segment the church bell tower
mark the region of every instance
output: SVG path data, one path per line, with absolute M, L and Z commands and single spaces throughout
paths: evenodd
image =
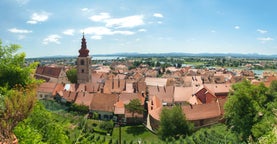
M 79 55 L 77 59 L 77 83 L 86 83 L 91 82 L 91 57 L 89 55 L 89 50 L 87 49 L 86 40 L 83 32 L 83 35 L 81 45 L 81 49 L 79 51 Z

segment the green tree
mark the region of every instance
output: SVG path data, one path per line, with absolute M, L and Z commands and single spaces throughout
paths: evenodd
M 226 123 L 230 129 L 240 135 L 241 140 L 246 141 L 251 137 L 256 140 L 263 135 L 268 132 L 272 130 L 272 126 L 271 126 L 274 122 L 274 118 L 273 109 L 276 105 L 276 98 L 270 93 L 269 89 L 264 86 L 264 83 L 257 86 L 249 84 L 251 83 L 245 80 L 243 82 L 235 84 L 232 88 L 233 90 L 229 96 L 228 100 L 225 104 L 225 112 L 224 116 L 226 120 Z
M 185 136 L 190 135 L 193 129 L 193 124 L 187 121 L 181 107 L 179 106 L 173 106 L 171 109 L 167 108 L 163 108 L 160 117 L 160 123 L 158 133 L 161 138 L 165 140 L 166 139 L 177 138 L 181 136 Z
M 69 70 L 66 72 L 66 75 L 68 79 L 71 83 L 77 83 L 77 69 L 74 68 Z
M 55 143 L 64 144 L 69 143 L 69 139 L 65 132 L 63 123 L 59 123 L 59 122 L 55 120 L 55 116 L 50 112 L 46 110 L 44 106 L 39 102 L 37 102 L 34 108 L 34 110 L 27 119 L 26 119 L 18 125 L 15 129 L 15 133 L 19 139 L 20 142 L 25 143 Z M 32 133 L 28 133 L 28 131 L 22 131 L 22 129 L 24 129 L 26 128 L 32 131 Z M 29 138 L 32 137 L 37 137 L 33 139 Z
M 13 133 L 12 131 L 17 124 L 21 121 L 27 117 L 32 110 L 35 103 L 36 97 L 35 99 L 36 93 L 35 94 L 36 81 L 32 76 L 33 71 L 37 64 L 32 64 L 28 66 L 25 65 L 25 53 L 16 53 L 20 46 L 18 45 L 12 44 L 8 46 L 2 46 L 2 42 L 0 39 L 0 102 L 0 142 L 9 143 L 13 140 Z
M 125 107 L 128 111 L 132 113 L 132 118 L 134 115 L 134 113 L 142 113 L 143 111 L 144 110 L 142 105 L 139 99 L 134 99 L 130 101 L 130 103 L 125 105 Z

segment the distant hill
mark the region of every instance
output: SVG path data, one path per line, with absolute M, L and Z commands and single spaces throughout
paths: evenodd
M 196 53 L 198 54 L 190 53 L 178 53 L 172 52 L 174 53 L 124 53 L 106 54 L 96 54 L 91 56 L 96 57 L 106 57 L 110 56 L 125 57 L 226 57 L 245 58 L 253 58 L 270 59 L 277 59 L 277 55 L 263 55 L 254 53 L 248 54 L 229 53 Z M 40 58 L 66 58 L 77 57 L 77 55 L 75 56 L 71 56 L 55 55 L 57 56 L 53 56 L 37 57 Z
M 252 53 L 253 54 L 247 54 L 229 53 L 196 53 L 198 54 L 190 53 L 118 53 L 114 54 L 97 54 L 92 56 L 111 56 L 128 57 L 163 57 L 161 56 L 168 57 L 180 57 L 191 56 L 208 57 L 229 57 L 246 58 L 265 58 L 276 59 L 277 57 L 277 55 L 264 55 Z

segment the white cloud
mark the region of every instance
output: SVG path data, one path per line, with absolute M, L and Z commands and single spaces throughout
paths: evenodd
M 89 10 L 88 8 L 82 8 L 81 11 L 86 12 L 90 11 Z
M 164 23 L 161 21 L 156 22 L 159 24 L 160 24 Z
M 126 35 L 132 35 L 135 33 L 131 31 L 112 31 L 111 29 L 104 27 L 90 27 L 86 28 L 80 31 L 83 32 L 86 34 L 90 34 L 98 36 L 107 35 L 113 35 L 117 34 Z
M 94 36 L 92 36 L 91 39 L 97 40 L 101 40 L 102 38 L 102 36 L 96 35 Z
M 131 28 L 142 25 L 144 24 L 143 17 L 144 19 L 143 15 L 133 15 L 135 16 L 130 16 L 121 18 L 117 18 L 109 19 L 105 20 L 106 26 L 109 27 L 114 27 L 112 26 L 119 28 Z
M 216 33 L 216 31 L 215 30 L 211 30 L 211 33 Z
M 257 28 L 257 32 L 262 33 L 260 34 L 264 34 L 268 32 L 266 30 L 258 29 Z
M 89 18 L 91 20 L 97 22 L 104 21 L 102 20 L 109 19 L 110 18 L 110 14 L 108 13 L 102 12 L 104 13 L 100 13 L 99 15 L 94 15 Z
M 8 29 L 9 32 L 16 33 L 22 33 L 20 34 L 25 33 L 31 33 L 32 31 L 24 29 L 10 28 L 12 29 Z
M 68 29 L 62 32 L 64 33 L 62 34 L 67 35 L 74 35 L 75 30 L 73 29 Z
M 270 37 L 260 37 L 262 38 L 257 38 L 257 40 L 262 41 L 260 42 L 265 43 L 269 41 L 273 41 L 274 39 Z
M 238 30 L 239 28 L 240 30 L 240 26 L 235 26 L 234 28 Z
M 62 36 L 56 35 L 58 34 L 55 34 L 47 36 L 45 39 L 44 38 L 42 43 L 46 45 L 49 43 L 53 43 L 60 44 L 60 41 L 59 41 L 61 37 Z
M 146 32 L 148 30 L 144 29 L 140 29 L 137 31 L 142 32 Z
M 126 35 L 133 35 L 135 33 L 131 31 L 113 31 L 113 34 L 117 34 Z
M 43 22 L 47 20 L 48 20 L 48 19 L 50 15 L 50 13 L 45 12 L 35 13 L 37 12 L 33 13 L 30 20 L 26 22 L 29 24 L 37 24 L 39 22 Z
M 154 17 L 163 18 L 163 15 L 159 13 L 154 13 L 153 15 Z
M 37 21 L 30 20 L 26 22 L 29 24 L 37 24 Z

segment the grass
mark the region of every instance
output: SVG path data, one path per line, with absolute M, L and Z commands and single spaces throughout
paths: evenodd
M 158 136 L 152 133 L 148 130 L 142 125 L 138 125 L 136 126 L 125 126 L 121 127 L 121 135 L 122 141 L 126 141 L 128 142 L 132 141 L 135 142 L 139 140 L 145 141 L 153 143 L 162 143 L 162 142 L 158 137 Z M 114 128 L 112 136 L 113 139 L 118 139 L 119 137 L 119 127 L 115 127 L 117 128 Z

